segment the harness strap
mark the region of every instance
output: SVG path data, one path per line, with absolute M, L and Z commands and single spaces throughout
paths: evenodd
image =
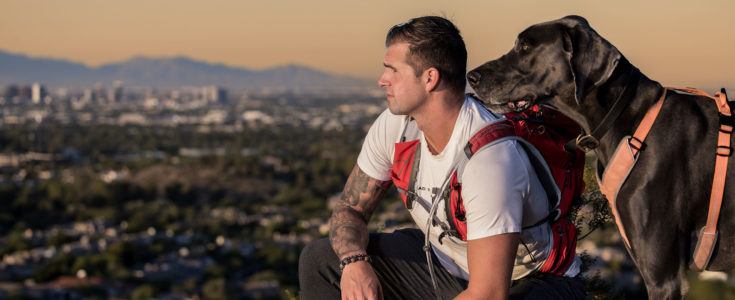
M 631 171 L 637 160 L 639 151 L 644 149 L 644 142 L 655 120 L 659 113 L 667 94 L 667 90 L 665 88 L 659 99 L 649 108 L 632 137 L 625 137 L 617 147 L 603 174 L 602 178 L 597 177 L 600 190 L 607 198 L 618 229 L 627 247 L 630 249 L 630 243 L 621 220 L 616 204 L 617 194 Z
M 714 100 L 720 114 L 720 122 L 716 152 L 715 166 L 706 225 L 700 230 L 699 237 L 694 252 L 693 262 L 696 269 L 700 271 L 705 270 L 711 259 L 718 236 L 717 226 L 724 194 L 725 179 L 727 174 L 727 166 L 729 158 L 732 154 L 731 139 L 735 121 L 724 90 L 713 97 L 701 90 L 690 88 L 671 88 L 671 90 L 710 98 Z M 656 118 L 659 114 L 667 93 L 667 89 L 665 89 L 660 99 L 649 109 L 632 137 L 626 137 L 620 142 L 606 168 L 601 179 L 598 176 L 598 182 L 601 191 L 607 198 L 617 226 L 626 245 L 630 249 L 630 243 L 623 226 L 616 204 L 617 196 L 620 189 L 637 161 L 639 152 L 645 150 L 645 140 Z
M 699 238 L 694 251 L 694 265 L 697 270 L 702 271 L 709 265 L 718 237 L 718 233 L 717 226 L 722 202 L 724 194 L 725 180 L 727 173 L 727 166 L 729 157 L 732 153 L 731 140 L 731 135 L 733 131 L 733 124 L 732 113 L 728 104 L 727 98 L 724 93 L 717 93 L 714 98 L 720 114 L 720 123 L 716 153 L 715 167 L 706 225 L 701 229 Z
M 667 89 L 665 88 L 660 98 L 649 110 L 642 120 L 635 132 L 633 136 L 629 142 L 632 149 L 632 153 L 635 157 L 640 150 L 644 149 L 644 141 L 649 133 L 663 105 L 667 93 Z

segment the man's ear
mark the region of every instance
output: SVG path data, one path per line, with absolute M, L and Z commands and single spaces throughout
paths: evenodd
M 568 16 L 559 20 L 563 27 L 562 35 L 564 52 L 567 54 L 575 82 L 576 95 L 578 103 L 583 99 L 586 92 L 604 83 L 610 77 L 622 55 L 615 47 L 597 33 L 589 24 L 586 19 L 578 16 Z
M 439 70 L 434 67 L 428 67 L 423 73 L 422 78 L 424 85 L 425 83 L 425 88 L 427 92 L 435 91 L 438 87 L 441 80 L 441 76 Z

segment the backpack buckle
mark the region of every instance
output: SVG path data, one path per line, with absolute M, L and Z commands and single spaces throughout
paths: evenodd
M 585 152 L 588 152 L 595 149 L 599 147 L 599 143 L 598 139 L 588 134 L 580 134 L 577 138 L 575 142 L 575 143 L 578 147 L 579 148 Z

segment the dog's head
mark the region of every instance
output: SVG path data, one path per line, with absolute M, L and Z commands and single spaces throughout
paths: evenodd
M 587 91 L 605 82 L 609 77 L 622 56 L 618 50 L 593 30 L 584 18 L 577 16 L 568 16 L 560 19 L 531 26 L 519 34 L 514 47 L 511 51 L 499 58 L 481 65 L 467 74 L 468 81 L 477 94 L 492 111 L 499 113 L 504 113 L 523 110 L 537 103 L 546 102 L 572 117 L 584 111 L 583 101 Z

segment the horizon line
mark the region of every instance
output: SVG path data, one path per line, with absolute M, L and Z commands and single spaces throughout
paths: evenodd
M 366 76 L 330 71 L 306 64 L 294 62 L 288 62 L 261 68 L 231 64 L 219 61 L 211 61 L 206 59 L 193 57 L 185 54 L 163 55 L 156 55 L 134 54 L 125 59 L 110 61 L 99 64 L 89 64 L 82 61 L 67 58 L 57 57 L 50 55 L 38 55 L 21 52 L 12 51 L 5 48 L 0 48 L 0 53 L 4 53 L 12 55 L 21 56 L 32 59 L 39 59 L 50 60 L 78 64 L 90 69 L 97 69 L 104 66 L 122 63 L 137 59 L 166 60 L 171 60 L 180 58 L 187 59 L 192 61 L 232 68 L 254 71 L 266 71 L 280 68 L 293 66 L 306 68 L 336 76 L 347 77 L 364 80 L 373 80 Z

